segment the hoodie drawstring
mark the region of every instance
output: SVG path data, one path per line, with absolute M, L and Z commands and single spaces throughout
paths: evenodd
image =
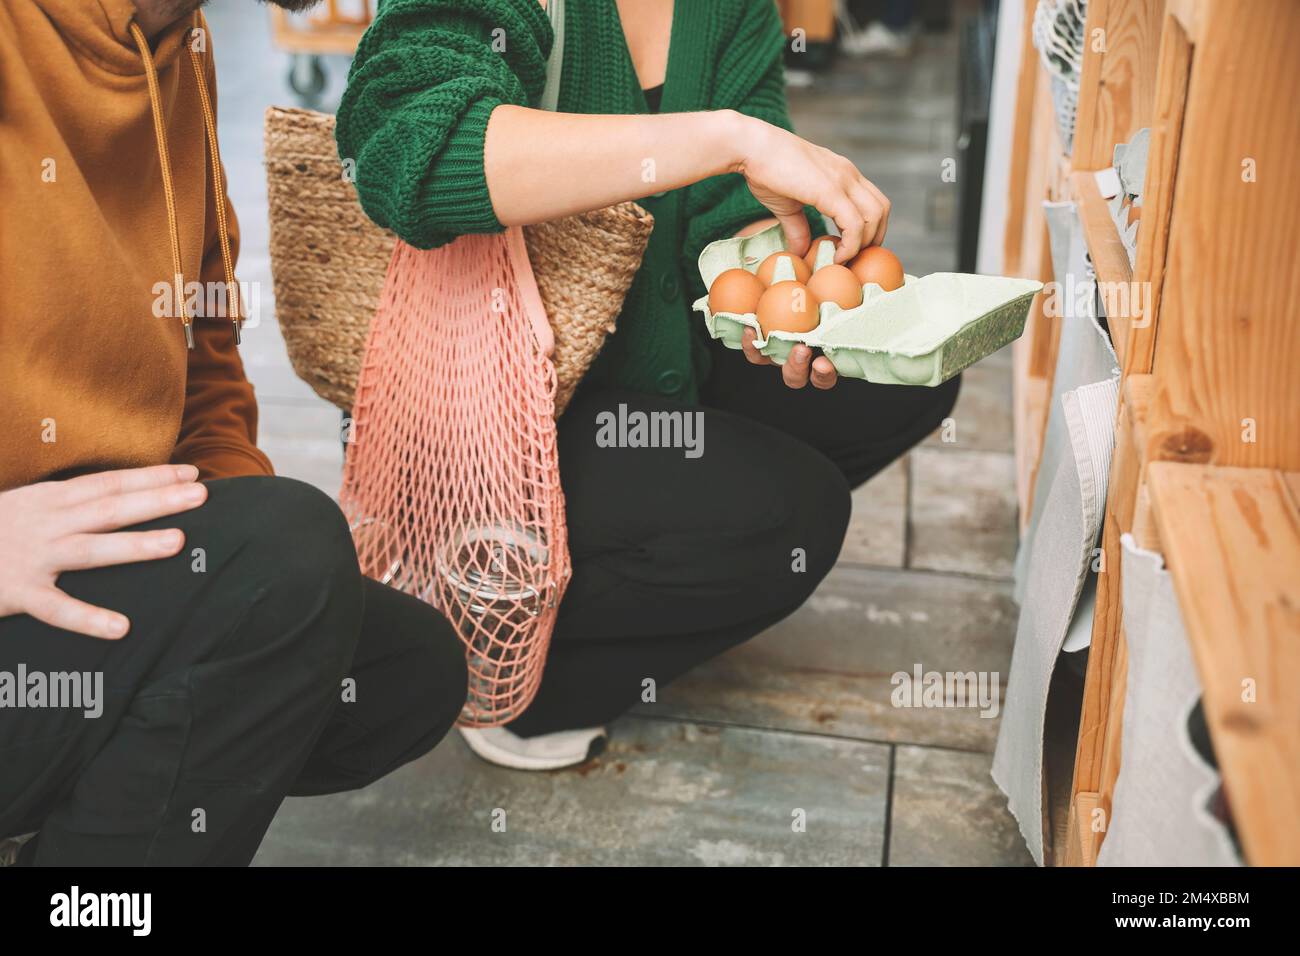
M 185 308 L 184 284 L 173 181 L 156 69 L 147 39 L 138 23 L 132 21 L 128 28 L 139 49 L 143 61 L 150 97 L 152 114 L 167 212 L 177 306 L 184 330 L 188 348 L 193 349 L 195 344 L 191 318 Z M 235 282 L 226 209 L 226 199 L 217 140 L 215 120 L 199 54 L 195 51 L 192 40 L 196 29 L 191 29 L 185 41 L 198 85 L 214 187 L 219 242 L 227 285 L 227 293 L 236 344 L 240 342 L 241 317 L 238 287 Z
M 201 59 L 192 42 L 196 29 L 192 29 L 186 44 L 195 76 L 203 114 L 212 173 L 219 242 L 227 285 L 235 343 L 240 345 L 241 333 L 241 306 L 238 287 L 235 280 L 233 258 L 230 245 L 225 187 L 216 129 L 215 112 L 212 107 Z

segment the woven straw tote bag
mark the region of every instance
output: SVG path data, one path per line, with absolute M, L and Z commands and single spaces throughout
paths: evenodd
M 344 410 L 352 406 L 368 328 L 377 308 L 397 237 L 368 220 L 336 151 L 333 116 L 309 110 L 273 107 L 266 110 L 264 130 L 270 228 L 270 249 L 277 318 L 294 371 L 323 398 Z M 610 332 L 640 263 L 653 225 L 653 217 L 634 202 L 626 203 L 523 228 L 524 239 L 542 300 L 554 330 L 557 381 L 556 415 L 561 413 Z
M 322 397 L 343 409 L 351 408 L 369 325 L 377 307 L 397 237 L 367 219 L 336 150 L 333 116 L 309 110 L 271 107 L 265 113 L 264 138 L 270 224 L 270 249 L 277 318 L 294 371 Z M 626 202 L 522 229 L 540 298 L 553 327 L 556 382 L 555 415 L 560 415 L 609 334 L 640 264 L 653 226 L 653 217 L 636 203 Z M 556 109 L 564 44 L 563 0 L 552 0 L 548 7 L 554 38 L 540 108 Z

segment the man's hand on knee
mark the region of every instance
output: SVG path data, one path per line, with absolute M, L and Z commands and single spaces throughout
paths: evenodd
M 79 601 L 58 588 L 56 582 L 62 572 L 162 559 L 179 553 L 185 538 L 179 528 L 124 532 L 118 529 L 196 508 L 207 499 L 207 487 L 197 482 L 198 470 L 190 465 L 163 465 L 153 467 L 103 472 L 63 481 L 42 482 L 0 493 L 0 617 L 24 613 L 52 626 L 102 639 L 122 638 L 131 625 L 123 614 Z

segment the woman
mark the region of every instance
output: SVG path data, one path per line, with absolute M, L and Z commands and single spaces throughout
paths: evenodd
M 794 253 L 805 252 L 821 216 L 806 217 L 805 205 L 833 220 L 843 236 L 838 262 L 885 238 L 890 203 L 849 161 L 790 133 L 783 81 L 781 24 L 771 0 L 566 0 L 563 76 L 557 113 L 536 109 L 553 34 L 539 0 L 386 0 L 359 46 L 338 116 L 339 154 L 356 161 L 358 195 L 369 215 L 416 247 L 431 248 L 464 234 L 538 222 L 635 199 L 655 216 L 655 229 L 617 326 L 559 424 L 559 450 L 574 574 L 563 602 L 540 692 L 529 710 L 507 728 L 465 733 L 479 755 L 509 766 L 545 770 L 582 761 L 604 736 L 604 724 L 703 660 L 747 640 L 799 607 L 835 562 L 849 517 L 849 488 L 862 483 L 930 432 L 953 407 L 957 381 L 933 390 L 838 382 L 831 362 L 800 345 L 779 372 L 745 340 L 745 362 L 709 339 L 689 303 L 704 292 L 695 261 L 707 242 L 781 222 Z M 702 415 L 703 454 L 688 458 L 680 448 L 602 448 L 596 416 L 626 410 Z

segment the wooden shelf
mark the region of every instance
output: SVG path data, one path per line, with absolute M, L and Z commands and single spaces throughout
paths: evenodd
M 274 45 L 285 52 L 320 55 L 352 55 L 369 24 L 369 17 L 345 17 L 334 12 L 307 18 L 292 19 L 283 9 L 276 7 L 271 9 L 272 19 L 272 37 Z
M 1100 195 L 1093 172 L 1087 171 L 1075 171 L 1071 177 L 1089 253 L 1099 282 L 1129 283 L 1132 279 L 1133 272 L 1127 253 L 1112 219 L 1106 200 Z
M 1081 709 L 1065 860 L 1089 866 L 1106 837 L 1080 826 L 1093 809 L 1108 816 L 1121 765 L 1127 658 L 1122 592 L 1122 534 L 1130 533 L 1142 548 L 1163 552 L 1171 567 L 1206 700 L 1207 718 L 1247 857 L 1252 863 L 1300 862 L 1300 689 L 1300 604 L 1300 375 L 1300 328 L 1293 305 L 1300 293 L 1300 242 L 1295 241 L 1300 179 L 1284 176 L 1266 180 L 1255 170 L 1288 169 L 1300 149 L 1300 116 L 1283 93 L 1300 85 L 1300 62 L 1291 53 L 1300 34 L 1300 5 L 1293 0 L 1089 0 L 1067 195 L 1075 202 L 1122 374 L 1116 440 L 1109 478 L 1092 638 Z M 1005 248 L 1022 275 L 1039 267 L 1043 230 L 1036 206 L 1053 196 L 1044 172 L 1057 162 L 1041 134 L 1043 82 L 1029 27 L 1037 0 L 1023 0 L 1024 31 L 1013 147 L 1029 153 L 1016 157 Z M 1026 328 L 1015 394 L 1017 474 L 1022 509 L 1044 443 L 1032 420 L 1043 411 L 1038 379 L 1050 387 L 1057 356 L 1056 339 Z M 1093 174 L 1111 164 L 1114 147 L 1149 128 L 1141 224 L 1131 260 Z M 1241 680 L 1254 679 L 1259 702 L 1243 703 Z
M 1187 633 L 1204 691 L 1204 707 L 1225 787 L 1248 861 L 1255 865 L 1300 865 L 1300 658 L 1300 475 L 1267 469 L 1152 462 L 1146 466 L 1151 502 L 1166 562 L 1173 577 Z
M 1093 171 L 1076 171 L 1070 177 L 1085 238 L 1099 288 L 1103 290 L 1125 290 L 1118 296 L 1110 296 L 1125 303 L 1130 303 L 1128 291 L 1131 287 L 1133 271 L 1128 255 L 1113 221 L 1106 201 L 1099 192 Z M 1125 313 L 1106 316 L 1117 354 L 1122 364 L 1132 315 Z
M 1099 805 L 1099 795 L 1094 792 L 1081 791 L 1075 795 L 1071 808 L 1067 838 L 1066 857 L 1063 863 L 1067 866 L 1094 866 L 1096 853 L 1096 835 L 1092 830 L 1093 816 Z
M 1090 40 L 1084 45 L 1073 156 L 1076 169 L 1099 169 L 1110 165 L 1114 144 L 1128 142 L 1137 130 L 1150 126 L 1157 95 L 1156 63 L 1167 0 L 1089 0 L 1084 35 Z

